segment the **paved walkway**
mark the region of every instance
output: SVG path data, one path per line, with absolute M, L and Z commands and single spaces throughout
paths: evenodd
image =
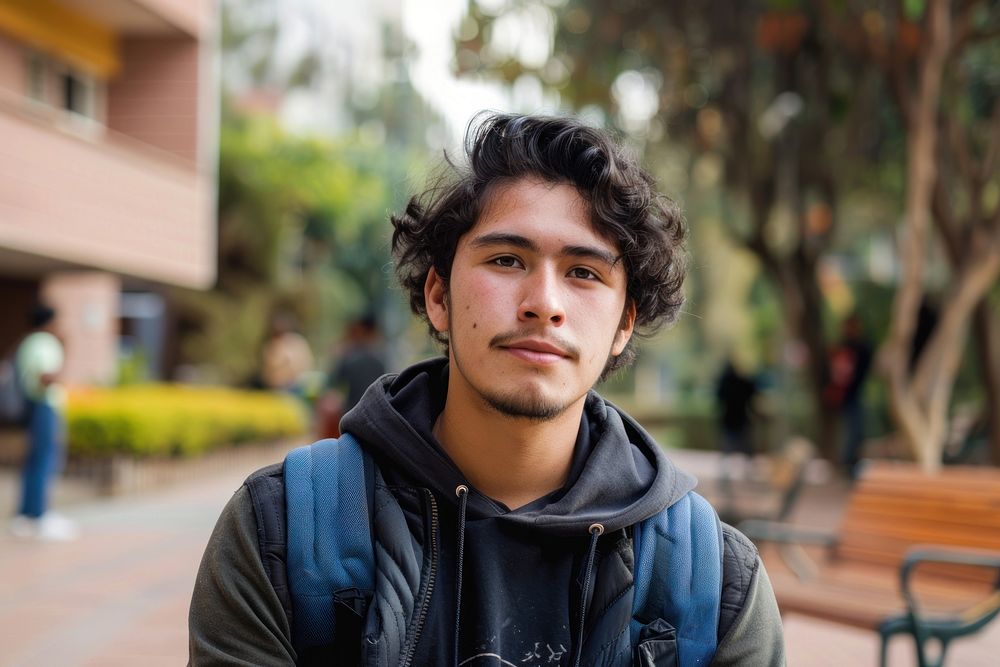
M 187 653 L 186 617 L 191 590 L 201 553 L 219 510 L 251 469 L 232 469 L 163 490 L 123 498 L 101 499 L 80 494 L 65 497 L 67 503 L 58 509 L 79 522 L 84 535 L 73 543 L 37 543 L 0 536 L 0 666 L 155 666 L 184 664 Z M 790 666 L 863 666 L 876 664 L 877 644 L 874 634 L 790 615 L 785 622 Z M 1000 654 L 1000 623 L 994 622 L 987 633 L 954 644 L 948 665 L 967 667 L 992 667 Z M 818 526 L 835 518 L 844 495 L 834 483 L 811 485 L 804 497 L 799 519 Z M 684 454 L 680 465 L 709 480 L 718 465 L 713 457 Z M 893 644 L 891 666 L 915 665 L 912 647 L 902 639 Z M 0 492 L 10 492 L 15 486 L 11 470 L 0 470 Z

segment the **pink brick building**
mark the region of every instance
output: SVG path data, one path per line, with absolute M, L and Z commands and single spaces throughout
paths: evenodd
M 128 330 L 143 332 L 146 346 L 162 341 L 162 302 L 156 292 L 166 284 L 205 289 L 215 281 L 215 184 L 217 120 L 216 49 L 216 3 L 212 0 L 1 0 L 0 5 L 0 356 L 6 355 L 24 331 L 26 310 L 41 297 L 60 311 L 60 329 L 67 342 L 67 379 L 72 382 L 106 382 L 114 378 L 122 321 Z

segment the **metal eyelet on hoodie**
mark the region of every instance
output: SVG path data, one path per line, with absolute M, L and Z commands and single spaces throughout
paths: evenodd
M 455 490 L 456 495 L 459 499 L 459 518 L 456 593 L 456 610 L 454 640 L 454 663 L 457 667 L 459 658 L 461 600 L 463 581 L 463 572 L 465 525 L 466 510 L 469 488 L 465 485 L 458 485 Z
M 586 617 L 586 606 L 590 593 L 591 581 L 598 540 L 605 530 L 603 524 L 595 523 L 588 528 L 588 532 L 591 536 L 587 554 L 584 584 L 581 594 L 580 605 L 580 616 L 575 653 L 574 666 L 578 667 L 581 661 L 584 637 L 584 629 Z

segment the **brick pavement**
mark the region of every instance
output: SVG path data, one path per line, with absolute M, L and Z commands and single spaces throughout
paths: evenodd
M 186 617 L 191 588 L 202 550 L 219 510 L 242 479 L 256 466 L 222 471 L 167 489 L 111 499 L 96 499 L 83 494 L 60 510 L 80 523 L 82 538 L 73 543 L 40 543 L 15 540 L 4 533 L 0 538 L 0 666 L 73 666 L 177 665 L 186 662 Z M 876 665 L 877 643 L 874 634 L 791 615 L 784 620 L 790 665 L 810 667 Z M 994 622 L 986 633 L 952 645 L 949 666 L 992 667 L 1000 654 L 1000 623 Z M 816 484 L 807 490 L 798 519 L 818 526 L 833 520 L 842 494 L 835 484 Z M 711 457 L 683 454 L 681 465 L 708 479 L 717 465 Z M 901 638 L 892 645 L 890 666 L 914 665 L 912 646 Z M 12 471 L 0 469 L 0 489 L 13 487 Z

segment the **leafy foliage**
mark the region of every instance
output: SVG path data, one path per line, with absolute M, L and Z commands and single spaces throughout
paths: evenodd
M 303 434 L 308 424 L 304 409 L 298 401 L 285 395 L 227 389 L 170 385 L 134 385 L 129 387 L 78 390 L 71 395 L 67 411 L 68 442 L 71 453 L 85 455 L 130 454 L 141 456 L 194 456 L 214 448 L 251 441 L 269 440 Z
M 315 3 L 285 3 L 274 0 L 223 0 L 221 16 L 223 96 L 218 185 L 218 283 L 211 292 L 172 291 L 178 331 L 178 358 L 173 361 L 201 381 L 230 383 L 253 383 L 262 342 L 271 321 L 279 314 L 297 321 L 320 361 L 349 318 L 365 312 L 376 312 L 388 326 L 390 336 L 402 327 L 402 301 L 391 289 L 388 213 L 403 207 L 406 176 L 423 172 L 429 138 L 440 129 L 440 120 L 409 82 L 405 61 L 412 48 L 387 13 L 372 12 L 382 20 L 382 58 L 382 75 L 358 79 L 345 64 L 355 47 L 330 39 L 329 9 Z M 296 134 L 283 127 L 279 110 L 289 95 L 335 89 L 343 94 L 328 96 L 330 124 L 317 123 L 327 134 Z
M 206 293 L 175 291 L 183 338 L 182 354 L 185 362 L 213 368 L 216 375 L 205 379 L 229 382 L 249 382 L 256 369 L 258 351 L 270 320 L 276 312 L 294 313 L 314 341 L 328 341 L 344 319 L 367 308 L 379 308 L 389 297 L 387 212 L 396 206 L 392 175 L 407 163 L 393 163 L 386 152 L 355 137 L 337 140 L 287 134 L 273 118 L 241 116 L 229 113 L 222 126 L 220 141 L 219 184 L 219 277 L 215 289 Z
M 805 342 L 804 369 L 822 434 L 834 432 L 821 396 L 828 373 L 825 360 L 834 320 L 851 308 L 873 311 L 856 285 L 868 278 L 863 257 L 874 245 L 893 246 L 907 191 L 915 186 L 909 178 L 912 101 L 929 41 L 930 0 L 907 0 L 894 3 L 787 0 L 745 3 L 727 1 L 577 0 L 471 0 L 465 21 L 455 36 L 457 71 L 497 78 L 517 89 L 530 82 L 558 95 L 562 103 L 621 129 L 639 145 L 653 165 L 681 149 L 688 154 L 687 210 L 693 219 L 693 246 L 708 227 L 722 225 L 732 242 L 752 252 L 782 309 L 783 336 Z M 956 24 L 940 104 L 942 175 L 935 201 L 938 229 L 950 256 L 961 258 L 948 269 L 939 253 L 917 279 L 930 285 L 956 281 L 966 271 L 961 260 L 986 247 L 990 214 L 1000 202 L 996 65 L 1000 32 L 1000 5 L 982 0 L 947 3 Z M 718 300 L 719 281 L 699 274 L 695 265 L 692 307 Z M 899 278 L 897 257 L 890 255 L 875 278 L 902 285 L 914 276 Z M 532 22 L 547 27 L 547 49 L 529 49 L 533 32 L 516 28 Z M 700 323 L 680 325 L 705 329 L 693 344 L 712 336 L 710 312 Z M 988 388 L 994 405 L 1000 405 L 1000 379 L 985 379 Z M 718 252 L 695 248 L 719 272 Z M 886 329 L 887 310 L 870 317 L 876 329 Z M 981 367 L 1000 378 L 1000 364 L 995 360 Z M 988 323 L 978 322 L 977 338 L 985 342 Z M 1000 462 L 1000 421 L 993 424 Z M 962 346 L 962 337 L 952 336 L 945 346 Z M 755 328 L 773 339 L 773 325 Z M 839 266 L 837 281 L 830 281 L 830 266 Z M 829 456 L 834 442 L 820 443 Z M 708 192 L 718 203 L 704 205 Z

